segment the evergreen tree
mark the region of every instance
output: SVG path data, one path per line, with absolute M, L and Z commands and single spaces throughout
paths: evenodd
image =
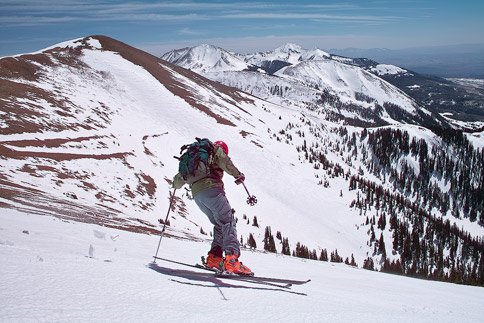
M 264 245 L 264 250 L 275 253 L 277 252 L 276 249 L 274 238 L 271 232 L 271 229 L 268 225 L 265 230 Z
M 350 265 L 356 267 L 358 267 L 355 261 L 353 253 L 351 256 L 351 260 Z
M 257 221 L 257 216 L 254 216 L 253 221 L 253 222 L 252 226 L 259 227 L 258 220 Z
M 295 253 L 296 258 L 297 257 L 309 259 L 309 252 L 307 247 L 299 242 L 297 242 Z
M 255 249 L 257 248 L 257 245 L 255 240 L 251 232 L 249 236 L 248 242 L 247 242 L 249 247 Z
M 372 258 L 370 257 L 368 257 L 368 258 L 364 260 L 363 264 L 363 268 L 366 269 L 370 270 L 374 270 L 374 263 Z
M 319 260 L 324 261 L 328 262 L 326 261 L 328 261 L 328 257 L 327 250 L 326 249 L 322 249 L 321 252 Z
M 331 253 L 330 260 L 330 262 L 343 262 L 343 258 L 339 256 L 337 249 L 335 251 Z
M 281 253 L 287 255 L 291 255 L 290 248 L 288 240 L 288 238 L 284 238 L 282 242 L 282 249 Z
M 385 243 L 384 240 L 383 233 L 381 233 L 381 234 L 378 245 L 378 254 L 380 254 L 382 255 L 382 259 L 385 260 L 387 256 L 386 253 Z

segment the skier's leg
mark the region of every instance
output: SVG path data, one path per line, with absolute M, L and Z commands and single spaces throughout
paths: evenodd
M 202 212 L 206 214 L 210 222 L 214 225 L 213 234 L 213 239 L 210 252 L 217 256 L 222 257 L 223 255 L 223 237 L 222 228 L 220 224 L 216 219 L 212 211 L 205 205 L 207 198 L 207 192 L 202 191 L 195 195 L 194 199 L 196 203 Z
M 214 242 L 220 238 L 222 239 L 222 249 L 226 252 L 234 254 L 238 256 L 240 253 L 239 240 L 238 242 L 235 220 L 232 213 L 232 209 L 225 195 L 224 189 L 220 187 L 216 187 L 201 191 L 194 197 L 197 204 L 201 204 L 212 213 L 211 215 L 217 224 L 214 229 Z M 223 237 L 218 237 L 219 233 Z

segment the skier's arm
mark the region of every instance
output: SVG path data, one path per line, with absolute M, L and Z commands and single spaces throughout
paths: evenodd
M 230 175 L 236 178 L 244 177 L 244 174 L 240 172 L 237 168 L 233 163 L 230 157 L 225 154 L 221 148 L 220 148 L 216 150 L 215 155 L 215 161 L 217 165 L 217 166 Z

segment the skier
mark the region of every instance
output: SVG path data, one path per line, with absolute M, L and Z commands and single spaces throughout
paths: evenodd
M 208 254 L 206 263 L 207 267 L 238 274 L 251 274 L 251 270 L 239 261 L 240 251 L 239 242 L 237 237 L 236 224 L 233 216 L 232 209 L 225 195 L 224 186 L 222 179 L 224 171 L 231 175 L 236 179 L 235 183 L 240 184 L 245 180 L 245 176 L 234 165 L 231 159 L 228 155 L 228 147 L 224 141 L 217 141 L 214 143 L 213 160 L 210 171 L 208 176 L 197 181 L 190 185 L 191 192 L 196 203 L 202 212 L 206 214 L 212 224 L 214 225 L 212 246 Z M 173 188 L 178 189 L 187 183 L 179 173 L 175 175 L 173 182 Z M 223 257 L 223 252 L 225 252 L 225 260 Z

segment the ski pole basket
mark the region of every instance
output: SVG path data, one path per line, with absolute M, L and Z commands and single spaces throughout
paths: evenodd
M 253 206 L 257 203 L 257 199 L 256 196 L 252 195 L 251 196 L 247 189 L 244 182 L 242 182 L 243 185 L 248 195 L 247 201 L 247 205 L 248 204 L 252 206 Z

